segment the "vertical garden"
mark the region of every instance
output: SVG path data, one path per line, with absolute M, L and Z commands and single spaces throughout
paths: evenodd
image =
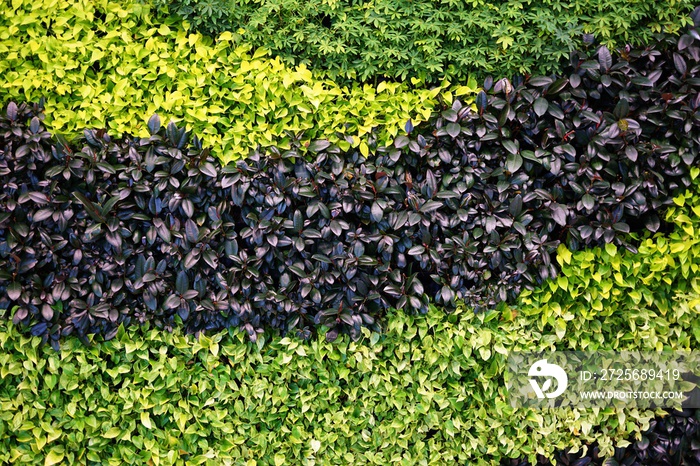
M 624 408 L 531 409 L 509 404 L 507 358 L 512 352 L 591 351 L 698 351 L 700 342 L 700 15 L 688 1 L 373 1 L 369 2 L 272 0 L 201 1 L 6 0 L 0 15 L 0 460 L 9 464 L 231 464 L 240 465 L 433 464 L 700 465 L 700 411 Z

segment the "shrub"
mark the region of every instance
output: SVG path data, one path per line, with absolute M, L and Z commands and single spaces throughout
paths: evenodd
M 585 46 L 587 32 L 609 48 L 630 44 L 639 46 L 653 42 L 653 34 L 663 32 L 677 34 L 692 22 L 688 16 L 695 4 L 689 0 L 629 2 L 624 0 L 563 2 L 551 0 L 532 2 L 509 1 L 437 2 L 426 0 L 378 0 L 371 2 L 359 2 L 316 0 L 306 1 L 236 0 L 228 3 L 210 0 L 153 0 L 152 4 L 163 14 L 173 13 L 207 34 L 228 31 L 239 34 L 242 40 L 255 46 L 265 47 L 288 64 L 305 64 L 338 80 L 363 80 L 418 78 L 427 82 L 438 83 L 445 78 L 451 81 L 464 81 L 470 76 L 529 74 L 547 74 L 559 70 L 571 51 Z
M 223 163 L 245 156 L 258 146 L 288 147 L 294 141 L 308 142 L 314 139 L 327 139 L 347 149 L 351 147 L 367 149 L 367 135 L 376 127 L 378 143 L 388 144 L 408 119 L 418 122 L 429 118 L 436 102 L 436 97 L 444 88 L 410 90 L 407 85 L 391 83 L 369 86 L 353 85 L 342 87 L 330 81 L 315 78 L 306 67 L 288 68 L 277 59 L 271 59 L 265 50 L 234 42 L 230 33 L 219 36 L 216 40 L 189 32 L 170 20 L 154 27 L 148 8 L 129 2 L 87 2 L 46 0 L 25 4 L 15 2 L 0 12 L 0 54 L 0 101 L 6 102 L 11 99 L 36 101 L 45 96 L 48 111 L 45 123 L 53 131 L 76 137 L 88 121 L 96 128 L 106 128 L 113 137 L 124 134 L 148 136 L 147 129 L 139 116 L 165 112 L 190 127 Z M 477 91 L 475 84 L 453 88 L 454 92 L 467 95 Z

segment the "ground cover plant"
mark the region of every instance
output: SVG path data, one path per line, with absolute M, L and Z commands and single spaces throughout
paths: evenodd
M 430 89 L 409 89 L 406 84 L 386 83 L 375 86 L 352 84 L 342 87 L 329 80 L 316 78 L 306 67 L 288 68 L 264 50 L 234 42 L 231 33 L 221 34 L 215 39 L 188 32 L 177 21 L 154 23 L 147 6 L 134 2 L 82 2 L 75 0 L 45 1 L 37 2 L 15 2 L 0 11 L 0 102 L 14 99 L 36 101 L 44 97 L 49 111 L 46 122 L 53 131 L 75 136 L 90 122 L 93 127 L 107 129 L 112 136 L 127 134 L 147 136 L 148 132 L 142 116 L 162 113 L 186 123 L 223 162 L 240 158 L 259 146 L 285 147 L 295 140 L 327 139 L 346 148 L 355 147 L 367 152 L 366 136 L 373 127 L 379 129 L 378 142 L 387 144 L 407 120 L 423 121 L 429 117 L 441 92 L 449 92 L 440 86 Z M 465 79 L 465 85 L 454 87 L 450 92 L 466 96 L 477 91 Z
M 481 1 L 377 0 L 370 2 L 313 0 L 309 1 L 291 0 L 151 0 L 162 15 L 172 14 L 187 21 L 195 29 L 208 34 L 230 31 L 246 43 L 265 47 L 288 64 L 305 64 L 338 80 L 375 81 L 385 78 L 396 80 L 418 79 L 438 84 L 445 78 L 452 81 L 465 81 L 470 76 L 529 74 L 546 74 L 559 71 L 571 51 L 583 48 L 592 38 L 611 49 L 629 44 L 641 46 L 651 43 L 653 33 L 679 34 L 690 22 L 688 15 L 696 4 L 690 1 L 636 1 L 614 0 L 603 2 L 588 0 L 561 2 L 555 0 L 531 1 Z
M 694 166 L 700 141 L 694 118 L 700 102 L 695 28 L 671 46 L 624 51 L 616 60 L 604 46 L 592 57 L 574 53 L 569 77 L 487 82 L 476 100 L 476 112 L 456 98 L 425 126 L 411 127 L 389 147 L 372 145 L 372 152 L 346 150 L 319 139 L 307 147 L 316 157 L 307 162 L 298 150 L 255 152 L 243 161 L 220 168 L 197 139 L 172 123 L 163 128 L 157 115 L 149 120 L 150 137 L 113 140 L 103 131 L 86 131 L 81 142 L 52 141 L 42 127 L 40 109 L 10 104 L 3 117 L 3 206 L 0 252 L 4 308 L 15 302 L 22 306 L 14 318 L 55 343 L 61 334 L 115 333 L 119 322 L 146 322 L 169 328 L 182 319 L 190 333 L 242 325 L 253 339 L 266 325 L 307 335 L 320 325 L 330 326 L 329 340 L 344 330 L 358 338 L 362 324 L 372 326 L 388 307 L 426 311 L 429 298 L 452 308 L 459 299 L 480 310 L 517 297 L 520 292 L 558 274 L 553 256 L 562 243 L 572 250 L 599 244 L 619 245 L 635 251 L 636 233 L 661 229 L 661 214 L 672 202 L 672 194 L 698 177 L 700 170 Z

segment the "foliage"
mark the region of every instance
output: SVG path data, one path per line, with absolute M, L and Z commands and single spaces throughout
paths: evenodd
M 347 149 L 361 145 L 372 128 L 378 128 L 378 142 L 387 144 L 409 118 L 416 122 L 429 118 L 439 93 L 446 90 L 442 86 L 429 90 L 411 90 L 405 84 L 383 83 L 376 87 L 353 84 L 344 88 L 328 80 L 316 79 L 306 67 L 288 68 L 278 59 L 271 59 L 265 50 L 235 43 L 230 33 L 220 35 L 216 40 L 189 32 L 173 20 L 153 25 L 148 8 L 137 3 L 100 1 L 92 2 L 40 0 L 35 2 L 12 2 L 12 8 L 2 8 L 0 16 L 0 102 L 12 99 L 36 101 L 45 96 L 48 112 L 46 123 L 53 131 L 76 135 L 89 121 L 94 127 L 108 129 L 112 137 L 124 134 L 147 136 L 147 130 L 138 115 L 167 113 L 194 130 L 222 161 L 226 162 L 248 155 L 249 151 L 259 146 L 287 147 L 294 140 L 328 139 Z M 454 92 L 474 94 L 476 85 L 456 87 Z
M 655 126 L 628 135 L 615 130 L 620 123 L 595 116 L 606 109 L 576 102 L 564 85 L 539 78 L 512 91 L 510 102 L 480 93 L 476 114 L 456 101 L 433 122 L 434 134 L 399 136 L 393 146 L 345 153 L 327 141 L 316 140 L 307 147 L 317 155 L 313 162 L 304 161 L 297 152 L 274 149 L 220 169 L 200 141 L 172 123 L 163 128 L 157 115 L 148 120 L 149 138 L 113 140 L 103 131 L 86 130 L 83 140 L 71 145 L 62 137 L 54 144 L 41 124 L 41 107 L 10 104 L 1 119 L 0 173 L 2 184 L 0 228 L 0 308 L 20 304 L 13 320 L 29 325 L 33 334 L 57 344 L 60 335 L 100 333 L 113 337 L 119 323 L 149 322 L 170 329 L 181 319 L 190 333 L 241 325 L 253 340 L 265 325 L 306 336 L 323 324 L 331 341 L 343 330 L 358 338 L 363 325 L 373 326 L 389 306 L 426 312 L 430 296 L 452 308 L 458 298 L 472 305 L 490 307 L 557 273 L 550 255 L 565 238 L 574 247 L 608 243 L 632 247 L 620 234 L 630 231 L 629 219 L 648 218 L 670 202 L 670 190 L 697 177 L 697 169 L 685 175 L 698 147 L 690 145 L 681 158 L 652 148 Z M 585 151 L 575 141 L 554 147 L 555 136 L 580 116 L 579 127 L 589 148 L 576 164 L 570 154 Z M 633 87 L 621 81 L 640 116 L 649 113 Z M 541 147 L 531 154 L 518 150 L 519 141 Z M 666 113 L 685 111 L 686 99 L 680 98 Z M 541 93 L 551 100 L 546 111 L 540 110 Z M 509 105 L 528 118 L 511 119 Z M 570 110 L 568 118 L 557 104 L 559 97 Z M 638 147 L 636 158 L 629 155 L 629 147 Z M 688 142 L 698 138 L 688 130 Z M 511 85 L 501 80 L 495 88 Z M 563 91 L 558 96 L 548 84 Z M 635 120 L 625 114 L 631 128 Z
M 689 0 L 671 2 L 663 0 L 638 1 L 614 0 L 603 2 L 592 0 L 561 2 L 557 0 L 531 1 L 487 1 L 375 0 L 371 2 L 326 0 L 174 0 L 151 0 L 159 12 L 184 18 L 199 30 L 208 33 L 232 31 L 247 43 L 265 47 L 288 64 L 305 64 L 338 80 L 358 79 L 366 82 L 384 78 L 405 80 L 411 77 L 438 84 L 442 79 L 461 82 L 473 75 L 547 74 L 557 70 L 570 52 L 587 44 L 586 34 L 594 36 L 599 43 L 611 48 L 629 43 L 638 46 L 653 42 L 653 33 L 663 32 L 676 34 L 692 22 L 687 16 L 696 4 Z
M 537 322 L 523 312 L 509 320 L 496 310 L 477 314 L 460 306 L 452 315 L 432 307 L 427 315 L 417 316 L 391 311 L 383 335 L 363 330 L 363 342 L 357 343 L 342 335 L 333 346 L 319 338 L 305 344 L 296 339 L 261 336 L 256 343 L 248 342 L 244 332 L 234 331 L 196 338 L 140 327 L 122 328 L 113 340 L 88 346 L 69 338 L 59 353 L 40 345 L 40 339 L 22 336 L 10 322 L 0 322 L 0 462 L 31 464 L 50 462 L 118 464 L 130 463 L 177 464 L 407 464 L 493 464 L 504 458 L 551 456 L 557 449 L 574 451 L 596 441 L 602 457 L 613 455 L 615 446 L 625 448 L 651 427 L 658 412 L 630 410 L 547 410 L 513 409 L 504 401 L 506 354 L 511 351 L 545 351 L 577 348 L 579 339 L 591 333 L 573 329 L 564 336 L 540 332 Z M 696 290 L 677 294 L 670 302 L 652 288 L 654 303 L 637 306 L 658 316 L 643 328 L 627 318 L 628 309 L 624 293 L 611 295 L 609 312 L 593 311 L 601 348 L 651 350 L 658 346 L 645 337 L 652 331 L 665 350 L 698 349 L 700 297 Z M 661 304 L 676 311 L 661 313 Z
M 538 456 L 536 465 L 570 464 L 575 466 L 622 464 L 648 465 L 652 466 L 681 464 L 688 465 L 700 463 L 700 410 L 687 410 L 671 413 L 665 417 L 652 420 L 648 431 L 644 432 L 638 441 L 633 441 L 626 448 L 617 447 L 613 456 L 607 461 L 601 456 L 599 446 L 590 446 L 586 452 L 581 451 L 574 453 L 567 451 L 555 453 L 553 462 L 542 456 Z M 523 458 L 502 461 L 501 466 L 528 466 L 534 464 Z

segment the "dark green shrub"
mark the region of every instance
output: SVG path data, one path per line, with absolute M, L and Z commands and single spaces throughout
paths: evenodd
M 584 33 L 592 34 L 598 42 L 609 47 L 646 44 L 653 41 L 653 33 L 665 32 L 675 34 L 691 23 L 688 15 L 695 4 L 688 0 L 673 2 L 662 0 L 631 2 L 625 0 L 561 2 L 551 0 L 531 2 L 511 1 L 464 2 L 452 0 L 441 2 L 426 0 L 377 0 L 372 2 L 311 0 L 232 0 L 227 14 L 222 11 L 224 2 L 213 0 L 177 0 L 173 2 L 155 0 L 156 7 L 163 13 L 175 13 L 205 32 L 238 31 L 244 43 L 265 47 L 288 63 L 304 63 L 339 80 L 358 79 L 365 81 L 381 78 L 398 79 L 416 78 L 435 83 L 442 79 L 466 81 L 469 76 L 528 74 L 545 74 L 558 70 L 571 51 L 584 46 Z

